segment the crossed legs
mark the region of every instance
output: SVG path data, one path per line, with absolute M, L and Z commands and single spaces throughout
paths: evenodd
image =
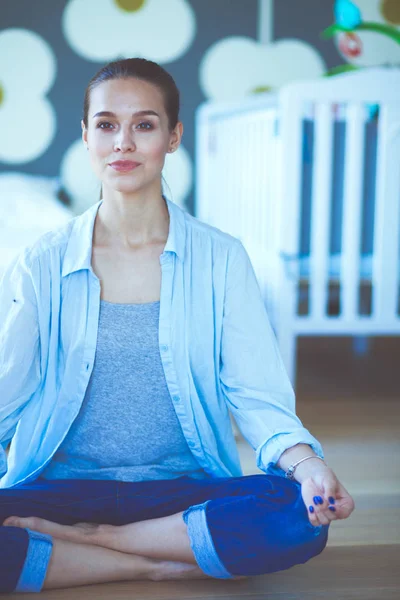
M 3 525 L 26 528 L 53 536 L 53 548 L 43 589 L 51 589 L 115 581 L 142 579 L 157 581 L 173 579 L 211 579 L 197 565 L 192 552 L 181 512 L 171 516 L 139 522 L 121 526 L 86 524 L 78 524 L 67 526 L 36 517 L 23 518 L 19 517 L 9 517 L 4 521 Z
M 250 576 L 289 568 L 295 564 L 303 563 L 321 552 L 327 543 L 327 527 L 314 528 L 309 522 L 307 512 L 297 486 L 281 478 L 256 476 L 212 483 L 210 489 L 202 482 L 190 485 L 198 485 L 201 490 L 197 494 L 184 495 L 186 482 L 180 482 L 179 505 L 174 510 L 181 510 L 186 503 L 191 507 L 185 511 L 146 520 L 147 509 L 146 498 L 157 501 L 149 489 L 136 500 L 136 494 L 124 496 L 127 502 L 120 504 L 122 525 L 77 522 L 73 525 L 64 525 L 36 517 L 5 518 L 4 525 L 21 527 L 51 535 L 56 544 L 64 540 L 64 548 L 71 553 L 79 546 L 80 557 L 78 568 L 84 578 L 91 569 L 90 583 L 123 579 L 150 579 L 226 577 L 235 572 Z M 102 566 L 94 569 L 86 566 L 86 549 L 88 562 L 99 563 L 93 551 L 102 550 L 106 561 L 110 561 L 110 570 Z M 57 573 L 53 579 L 50 567 L 45 587 L 57 586 Z M 141 521 L 130 522 L 137 509 L 143 516 Z M 123 554 L 130 562 L 118 562 L 116 556 L 109 553 L 116 553 L 119 560 Z M 206 503 L 207 507 L 207 527 L 203 528 Z M 122 572 L 115 568 L 115 560 L 121 566 Z M 84 584 L 74 583 L 69 579 L 68 586 Z M 57 554 L 54 550 L 54 560 L 57 564 Z M 126 563 L 127 573 L 122 567 Z M 75 556 L 70 560 L 75 564 Z

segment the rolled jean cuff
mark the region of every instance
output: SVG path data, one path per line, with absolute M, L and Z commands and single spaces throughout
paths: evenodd
M 14 592 L 41 592 L 47 572 L 50 559 L 52 553 L 53 539 L 51 535 L 31 530 L 26 528 L 29 535 L 29 544 L 26 557 L 23 568 Z
M 203 503 L 192 506 L 183 512 L 183 519 L 187 526 L 190 545 L 198 565 L 201 570 L 206 574 L 212 577 L 226 579 L 234 578 L 235 576 L 228 572 L 222 563 L 215 549 L 214 544 L 208 526 L 206 516 L 206 506 L 210 500 Z

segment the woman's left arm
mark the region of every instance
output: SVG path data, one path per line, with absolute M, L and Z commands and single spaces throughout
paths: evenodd
M 283 476 L 288 467 L 305 456 L 314 455 L 324 459 L 323 450 L 318 440 L 305 428 L 295 412 L 295 395 L 282 361 L 277 342 L 269 320 L 257 278 L 247 252 L 242 243 L 237 239 L 230 252 L 227 268 L 221 343 L 220 378 L 221 390 L 243 436 L 256 452 L 256 463 L 258 468 L 267 473 Z M 354 502 L 348 493 L 338 481 L 332 470 L 319 459 L 310 459 L 299 464 L 294 473 L 296 480 L 301 479 L 302 491 L 311 524 L 327 524 L 335 518 L 347 518 L 354 508 Z M 315 504 L 314 496 L 324 497 L 323 505 Z M 335 500 L 334 511 L 328 508 L 329 497 Z
M 219 375 L 220 389 L 232 414 L 243 436 L 256 453 L 256 465 L 260 470 L 270 474 L 284 475 L 276 464 L 283 452 L 297 444 L 308 444 L 316 454 L 323 458 L 323 450 L 319 442 L 303 425 L 295 412 L 295 395 L 280 355 L 277 341 L 270 323 L 260 288 L 251 262 L 247 252 L 241 242 L 237 240 L 229 251 L 226 272 L 225 293 L 221 334 Z
M 282 469 L 286 472 L 291 465 L 308 456 L 315 456 L 315 458 L 303 461 L 296 467 L 293 476 L 301 485 L 302 498 L 307 508 L 309 520 L 315 526 L 329 524 L 332 520 L 348 518 L 355 508 L 354 500 L 338 479 L 332 469 L 325 464 L 314 452 L 310 446 L 305 444 L 298 444 L 283 452 L 277 464 Z

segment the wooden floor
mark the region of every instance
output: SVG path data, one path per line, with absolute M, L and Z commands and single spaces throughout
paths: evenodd
M 189 599 L 296 600 L 341 600 L 358 598 L 364 600 L 400 600 L 400 396 L 399 391 L 400 339 L 373 339 L 367 356 L 354 358 L 350 339 L 300 339 L 298 357 L 297 412 L 303 423 L 322 443 L 326 460 L 355 499 L 356 509 L 348 519 L 331 524 L 328 545 L 322 553 L 307 563 L 278 573 L 236 581 L 211 580 L 163 582 L 122 582 L 42 592 L 41 597 L 54 599 L 87 598 L 122 600 L 145 599 Z M 244 474 L 259 473 L 255 466 L 254 452 L 241 438 L 238 442 Z M 31 594 L 17 594 L 22 598 L 32 598 Z M 15 594 L 2 597 L 16 598 Z

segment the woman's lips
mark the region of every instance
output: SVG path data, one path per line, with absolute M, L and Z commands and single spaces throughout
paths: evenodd
M 110 164 L 111 167 L 117 171 L 124 172 L 130 171 L 137 167 L 141 164 L 133 161 L 116 161 Z

